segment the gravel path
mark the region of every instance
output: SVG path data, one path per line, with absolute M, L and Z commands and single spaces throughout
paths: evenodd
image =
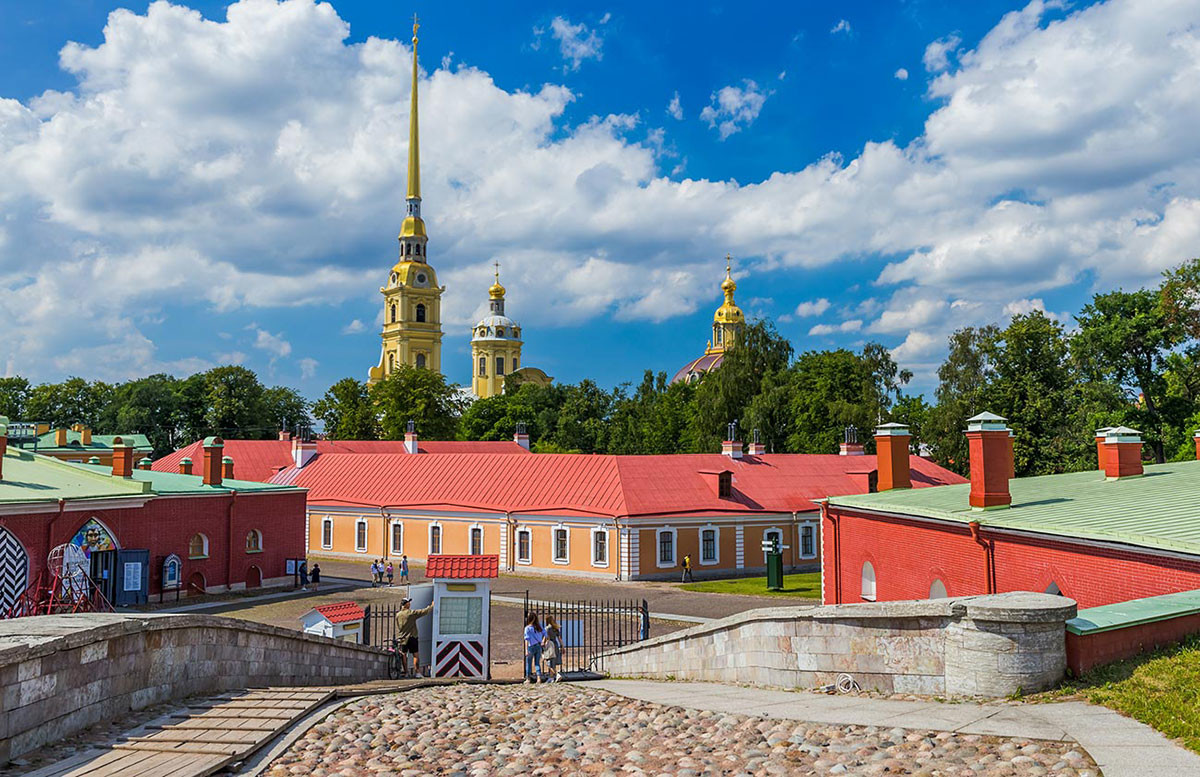
M 519 686 L 459 686 L 364 698 L 338 711 L 311 729 L 264 772 L 270 777 L 315 777 L 395 774 L 404 777 L 431 774 L 483 777 L 487 775 L 727 775 L 937 775 L 971 777 L 1046 775 L 1097 776 L 1092 760 L 1072 744 L 856 726 L 825 726 L 663 706 L 629 699 L 579 685 Z

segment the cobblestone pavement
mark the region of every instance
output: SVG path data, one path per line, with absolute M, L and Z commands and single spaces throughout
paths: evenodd
M 831 726 L 668 707 L 624 698 L 598 689 L 569 685 L 459 686 L 364 698 L 339 710 L 308 731 L 263 773 L 269 777 L 316 777 L 394 774 L 408 777 L 430 774 L 481 777 L 488 775 L 726 775 L 934 775 L 972 777 L 1043 775 L 1096 777 L 1094 762 L 1073 744 L 857 726 Z

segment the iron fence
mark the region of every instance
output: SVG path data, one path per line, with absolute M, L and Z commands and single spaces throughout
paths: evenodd
M 562 671 L 590 671 L 595 655 L 649 638 L 649 613 L 647 600 L 533 600 L 526 591 L 524 599 L 524 616 L 535 613 L 544 627 L 547 616 L 553 617 L 561 629 L 562 643 Z

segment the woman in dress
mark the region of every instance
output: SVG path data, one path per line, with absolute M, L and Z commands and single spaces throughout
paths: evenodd
M 561 630 L 553 616 L 546 616 L 545 636 L 543 640 L 544 654 L 550 672 L 553 675 L 548 682 L 561 682 L 562 678 L 561 669 L 562 651 Z

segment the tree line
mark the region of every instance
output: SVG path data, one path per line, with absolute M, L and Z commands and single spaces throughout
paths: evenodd
M 330 439 L 401 439 L 411 419 L 424 439 L 510 440 L 519 422 L 525 425 L 535 452 L 658 454 L 717 451 L 731 421 L 743 443 L 756 431 L 768 452 L 833 453 L 849 425 L 861 430 L 868 454 L 874 450 L 870 432 L 880 422 L 897 421 L 911 426 L 914 449 L 959 472 L 967 471 L 966 418 L 985 409 L 1005 416 L 1016 433 L 1015 462 L 1018 476 L 1088 469 L 1095 465 L 1093 431 L 1099 427 L 1125 425 L 1142 430 L 1148 457 L 1158 461 L 1193 457 L 1192 431 L 1200 426 L 1200 260 L 1192 260 L 1166 273 L 1156 288 L 1098 293 L 1067 323 L 1038 310 L 1017 315 L 1005 324 L 962 328 L 952 335 L 931 401 L 906 389 L 913 375 L 899 368 L 883 345 L 868 342 L 859 349 L 810 350 L 797 354 L 768 320 L 750 323 L 721 366 L 697 382 L 668 384 L 666 373 L 646 371 L 640 383 L 605 389 L 592 380 L 547 386 L 509 384 L 502 395 L 472 402 L 463 390 L 432 371 L 403 366 L 374 386 L 350 377 L 337 381 L 313 404 L 288 387 L 264 387 L 252 371 L 242 367 L 221 367 L 181 379 L 161 374 L 114 385 L 71 378 L 62 383 L 33 386 L 20 377 L 0 379 L 0 413 L 14 419 L 47 421 L 56 426 L 83 421 L 99 433 L 142 432 L 150 436 L 157 455 L 208 434 L 254 439 L 273 438 L 278 430 L 300 431 L 319 420 Z

